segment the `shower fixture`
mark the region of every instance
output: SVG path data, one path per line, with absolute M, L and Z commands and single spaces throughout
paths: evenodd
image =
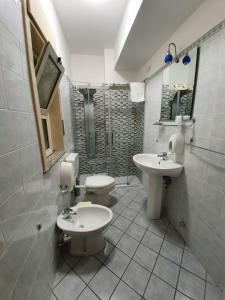
M 168 47 L 168 51 L 164 58 L 164 62 L 167 64 L 169 64 L 173 62 L 173 61 L 177 63 L 179 62 L 179 59 L 177 55 L 176 47 L 175 43 L 170 43 Z M 175 54 L 173 58 L 173 55 L 171 53 L 171 46 L 175 47 L 174 48 L 174 54 Z

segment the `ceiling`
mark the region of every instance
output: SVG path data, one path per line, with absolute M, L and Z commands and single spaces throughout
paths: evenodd
M 134 24 L 129 33 L 128 37 L 115 67 L 119 70 L 127 70 L 131 69 L 136 70 L 143 66 L 147 61 L 177 29 L 197 8 L 204 0 L 144 0 L 135 20 Z
M 85 54 L 94 54 L 98 55 L 103 53 L 103 48 L 113 48 L 126 6 L 128 0 L 53 0 L 54 5 L 55 7 L 61 24 L 70 49 L 72 53 Z

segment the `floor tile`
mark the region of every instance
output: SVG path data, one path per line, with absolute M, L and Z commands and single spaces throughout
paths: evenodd
M 50 300 L 57 300 L 57 299 L 53 293 L 52 292 Z
M 76 256 L 72 255 L 69 254 L 71 253 L 64 253 L 63 256 L 63 258 L 68 265 L 72 268 L 78 263 L 81 257 Z
M 102 266 L 101 268 L 89 284 L 91 288 L 102 300 L 106 300 L 109 299 L 112 293 L 119 281 L 119 278 L 116 276 L 109 270 L 106 267 Z
M 186 295 L 196 300 L 202 300 L 204 299 L 204 295 L 205 283 L 203 280 L 189 272 L 183 269 L 181 269 L 178 282 L 178 286 L 177 289 Z
M 86 287 L 77 300 L 96 300 L 100 299 L 89 289 L 91 288 Z
M 222 300 L 222 294 L 221 290 L 217 287 L 209 283 L 207 283 L 206 286 L 206 291 L 205 300 Z
M 132 223 L 128 229 L 126 233 L 128 234 L 135 239 L 139 241 L 141 241 L 142 238 L 145 232 L 145 229 L 141 226 L 134 223 Z
M 152 271 L 157 258 L 157 253 L 156 253 L 148 248 L 140 244 L 135 254 L 133 259 L 145 268 L 149 270 L 150 271 Z
M 114 212 L 113 213 L 113 218 L 111 222 L 111 223 L 115 223 L 114 222 L 118 217 L 120 215 Z
M 131 223 L 131 221 L 121 216 L 119 216 L 115 221 L 113 224 L 113 225 L 122 231 L 126 231 Z
M 193 253 L 192 252 L 192 251 L 188 244 L 186 243 L 185 242 L 185 247 L 184 247 L 186 251 Z
M 106 241 L 106 245 L 103 251 L 102 251 L 95 255 L 95 257 L 101 261 L 102 262 L 104 262 L 106 259 L 110 254 L 114 248 L 115 246 L 110 243 L 111 242 Z
M 147 300 L 173 300 L 175 292 L 175 289 L 170 286 L 169 285 L 158 278 L 156 276 L 152 275 L 149 283 L 146 290 L 145 295 L 144 295 Z
M 107 230 L 105 233 L 105 236 L 108 241 L 114 245 L 117 243 L 123 234 L 124 233 L 117 228 L 111 225 Z
M 168 226 L 168 223 L 166 221 L 162 220 L 151 220 L 150 225 L 148 229 L 152 232 L 162 237 L 166 236 L 165 235 L 166 230 Z
M 124 281 L 138 293 L 142 295 L 143 295 L 144 292 L 146 287 L 151 273 L 132 260 L 127 269 L 125 273 L 122 278 L 123 282 Z
M 148 217 L 145 213 L 139 213 L 134 220 L 134 224 L 135 223 L 145 228 L 148 228 L 149 224 L 150 226 L 150 221 Z
M 143 205 L 143 203 L 141 202 L 139 202 L 135 200 L 136 201 L 132 201 L 129 205 L 128 207 L 133 210 L 137 212 L 139 212 L 141 209 Z
M 176 288 L 176 286 L 178 278 L 179 270 L 179 266 L 165 258 L 164 258 L 161 256 L 159 256 L 157 260 L 156 264 L 154 268 L 153 273 L 165 281 L 169 284 Z
M 208 282 L 216 286 L 217 285 L 213 279 L 207 271 L 206 279 L 207 281 Z
M 139 244 L 140 243 L 128 235 L 126 234 L 124 234 L 124 235 L 121 239 L 117 245 L 117 249 L 118 248 L 129 256 L 132 257 Z
M 102 264 L 101 265 L 100 261 L 95 258 L 91 256 L 87 257 L 85 257 L 81 259 L 77 265 L 75 266 L 74 271 L 88 284 L 93 277 L 100 268 Z
M 124 205 L 120 204 L 120 202 L 117 203 L 111 207 L 111 210 L 116 213 L 118 214 L 122 214 L 123 212 L 126 208 Z
M 54 293 L 59 300 L 67 300 L 76 299 L 85 287 L 85 285 L 83 281 L 72 271 L 64 277 L 62 281 L 58 284 L 54 290 Z
M 160 251 L 160 254 L 165 257 L 171 260 L 179 265 L 180 265 L 182 256 L 182 252 L 183 250 L 175 245 L 165 240 L 164 241 L 162 247 Z
M 182 260 L 182 267 L 188 270 L 198 276 L 204 279 L 206 279 L 206 272 L 202 265 L 200 263 L 195 256 L 191 253 L 187 251 L 184 251 L 183 257 Z
M 155 252 L 159 252 L 163 241 L 163 239 L 157 235 L 149 231 L 146 231 L 146 232 L 141 242 L 142 244 L 151 249 L 155 251 Z
M 184 248 L 185 243 L 181 236 L 178 233 L 171 224 L 168 227 L 165 237 L 165 239 L 172 243 L 173 243 L 179 247 Z
M 130 261 L 130 258 L 118 249 L 116 247 L 111 253 L 105 262 L 105 265 L 114 273 L 119 277 L 121 277 L 123 274 Z
M 131 221 L 133 221 L 137 215 L 137 212 L 131 209 L 127 208 L 126 209 L 123 213 L 122 216 L 130 220 Z
M 111 300 L 141 300 L 141 297 L 133 290 L 124 283 L 121 280 L 119 284 L 113 294 L 111 298 Z
M 122 205 L 127 207 L 133 200 L 129 197 L 125 197 L 127 196 L 123 197 L 119 200 Z
M 192 299 L 188 297 L 178 291 L 176 291 L 175 298 L 174 300 L 189 300 Z
M 53 284 L 53 289 L 62 279 L 71 269 L 64 260 L 60 260 L 60 261 L 56 268 L 54 281 Z

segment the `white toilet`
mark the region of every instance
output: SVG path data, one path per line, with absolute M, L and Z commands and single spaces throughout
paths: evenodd
M 71 237 L 71 242 L 70 253 L 73 255 L 82 256 L 93 255 L 100 252 L 104 249 L 106 243 L 104 239 L 103 232 L 107 227 L 110 223 L 113 217 L 112 210 L 104 206 L 93 204 L 86 205 L 82 205 L 78 204 L 77 206 L 71 207 L 71 215 L 65 219 L 62 213 L 58 216 L 57 221 L 57 225 L 63 232 Z
M 115 179 L 112 177 L 104 175 L 95 175 L 91 176 L 88 176 L 85 181 L 84 186 L 76 186 L 82 188 L 85 190 L 86 194 L 85 200 L 87 201 L 91 201 L 93 203 L 101 205 L 108 206 L 110 205 L 110 201 L 109 192 L 113 190 L 115 186 Z M 79 157 L 78 153 L 71 153 L 66 157 L 65 161 L 68 162 L 72 163 L 74 168 L 75 174 L 75 179 L 76 181 L 79 171 Z

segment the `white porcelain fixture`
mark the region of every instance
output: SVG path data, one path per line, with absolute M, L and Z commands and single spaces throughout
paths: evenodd
M 165 160 L 155 154 L 146 154 L 138 154 L 133 156 L 133 160 L 136 166 L 143 171 L 148 175 L 148 192 L 147 213 L 150 219 L 159 219 L 160 217 L 162 203 L 163 181 L 163 176 L 178 177 L 182 172 L 183 166 L 169 159 Z
M 62 213 L 58 216 L 57 221 L 57 225 L 63 232 L 71 237 L 71 246 L 70 251 L 72 255 L 84 256 L 88 255 L 92 255 L 97 253 L 104 249 L 105 243 L 103 232 L 107 227 L 111 221 L 113 217 L 112 210 L 104 206 L 93 204 L 77 207 L 70 207 L 77 215 L 71 214 L 70 219 L 63 219 Z
M 102 205 L 109 206 L 110 202 L 109 192 L 113 190 L 115 186 L 115 179 L 112 177 L 104 175 L 95 175 L 91 176 L 88 176 L 85 181 L 84 186 L 79 186 L 84 189 L 85 189 L 86 193 L 86 201 L 90 201 L 94 203 Z M 76 153 L 71 153 L 66 157 L 65 161 L 73 164 L 74 170 L 75 181 L 76 181 L 79 171 L 79 155 Z

